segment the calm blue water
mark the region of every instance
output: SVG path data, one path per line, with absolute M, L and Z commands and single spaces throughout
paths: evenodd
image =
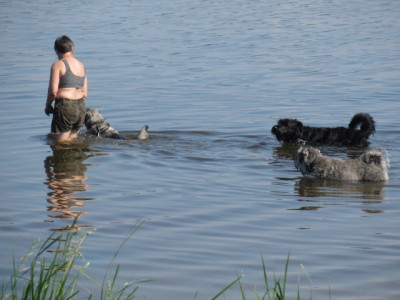
M 399 299 L 400 239 L 400 174 L 399 84 L 400 70 L 400 1 L 224 1 L 83 1 L 0 1 L 0 87 L 1 165 L 0 276 L 6 280 L 11 272 L 13 256 L 20 257 L 28 251 L 33 240 L 49 236 L 53 230 L 70 225 L 74 216 L 81 214 L 78 225 L 96 227 L 95 233 L 87 238 L 82 252 L 90 264 L 88 274 L 100 281 L 113 255 L 128 232 L 137 222 L 145 221 L 117 257 L 121 266 L 121 281 L 149 279 L 153 282 L 139 285 L 138 299 L 194 299 L 210 299 L 239 274 L 245 274 L 242 284 L 251 299 L 254 288 L 263 286 L 261 255 L 265 259 L 268 269 L 281 277 L 290 250 L 288 293 L 294 296 L 298 285 L 304 298 L 331 299 Z M 295 117 L 310 125 L 346 126 L 353 114 L 360 111 L 369 112 L 377 122 L 377 131 L 369 147 L 385 148 L 391 160 L 390 181 L 383 184 L 304 181 L 294 167 L 293 156 L 297 148 L 279 145 L 269 130 L 280 117 Z M 69 34 L 76 43 L 76 56 L 86 64 L 89 80 L 89 107 L 99 108 L 114 127 L 127 134 L 133 134 L 144 124 L 150 125 L 150 140 L 108 141 L 82 136 L 78 145 L 54 149 L 45 138 L 51 123 L 44 111 L 50 65 L 57 58 L 52 50 L 55 38 L 62 34 Z M 362 149 L 323 147 L 322 152 L 337 157 L 355 157 Z M 242 299 L 237 285 L 228 292 L 225 299 Z M 88 282 L 84 287 L 93 288 Z

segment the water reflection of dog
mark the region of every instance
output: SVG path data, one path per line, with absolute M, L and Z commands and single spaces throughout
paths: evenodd
M 300 196 L 316 198 L 319 197 L 351 198 L 366 199 L 364 201 L 369 204 L 374 203 L 381 203 L 384 197 L 383 198 L 384 183 L 374 182 L 351 182 L 332 180 L 308 178 L 304 177 L 295 183 L 295 190 Z
M 85 183 L 86 177 L 87 166 L 83 163 L 88 157 L 82 145 L 66 145 L 59 144 L 52 145 L 53 155 L 46 158 L 44 162 L 45 171 L 47 175 L 47 180 L 45 183 L 52 191 L 48 193 L 48 197 L 47 201 L 51 204 L 47 210 L 55 213 L 49 216 L 53 218 L 70 219 L 75 220 L 87 213 L 76 209 L 84 206 L 86 200 L 91 200 L 88 198 L 74 196 L 75 193 L 85 192 L 88 188 L 87 184 Z M 76 225 L 72 228 L 68 226 L 62 228 L 53 230 L 76 230 L 80 227 Z

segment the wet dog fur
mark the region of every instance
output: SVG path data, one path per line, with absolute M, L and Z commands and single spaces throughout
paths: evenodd
M 313 178 L 330 179 L 348 181 L 371 181 L 376 182 L 385 181 L 389 179 L 388 173 L 389 161 L 385 153 L 377 149 L 366 150 L 358 159 L 342 159 L 323 156 L 320 152 L 320 150 L 309 146 L 299 148 L 295 161 L 295 166 L 304 176 Z
M 99 137 L 117 139 L 127 139 L 127 138 L 119 134 L 117 130 L 112 127 L 98 109 L 87 108 L 85 118 L 85 126 L 88 133 Z M 140 139 L 148 139 L 148 131 L 149 125 L 144 125 L 135 138 Z
M 296 143 L 300 141 L 316 145 L 326 145 L 349 146 L 359 146 L 364 147 L 368 145 L 368 140 L 370 135 L 375 133 L 375 123 L 371 115 L 367 113 L 357 113 L 352 118 L 348 126 L 349 127 L 320 127 L 304 126 L 303 123 L 295 119 L 280 119 L 275 126 L 272 127 L 271 131 L 278 141 Z

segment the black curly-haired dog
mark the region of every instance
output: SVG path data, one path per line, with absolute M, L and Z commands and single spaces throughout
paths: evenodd
M 320 127 L 304 126 L 303 123 L 295 119 L 280 119 L 276 125 L 272 127 L 271 131 L 275 136 L 278 141 L 289 142 L 295 143 L 301 141 L 307 143 L 323 145 L 352 146 L 359 146 L 364 147 L 368 145 L 368 139 L 370 135 L 375 133 L 375 123 L 371 115 L 367 113 L 357 113 L 352 118 L 348 126 L 349 127 Z

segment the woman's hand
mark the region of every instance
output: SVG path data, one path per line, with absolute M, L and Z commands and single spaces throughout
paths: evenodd
M 48 117 L 50 114 L 53 114 L 54 110 L 53 106 L 51 104 L 47 104 L 45 108 L 45 113 Z

